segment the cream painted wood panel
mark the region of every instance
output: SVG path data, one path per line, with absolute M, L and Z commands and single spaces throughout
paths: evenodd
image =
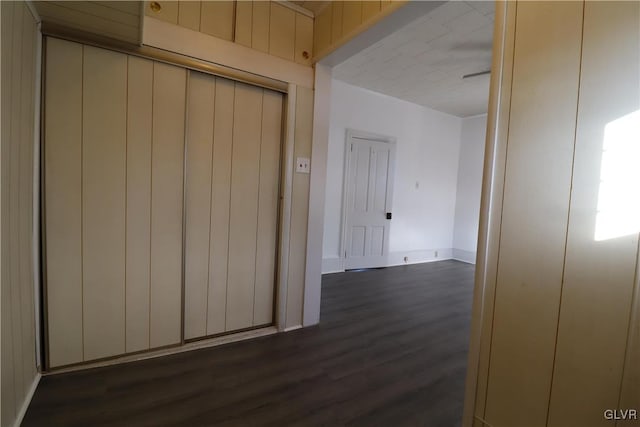
M 280 175 L 282 113 L 282 95 L 265 89 L 263 98 L 262 115 L 262 129 L 260 153 L 260 167 L 258 201 L 256 263 L 253 325 L 269 324 L 273 321 L 275 270 L 278 240 L 278 198 Z
M 347 1 L 343 3 L 343 24 L 342 31 L 343 35 L 348 34 L 356 29 L 363 22 L 362 11 L 362 1 Z
M 211 214 L 211 191 L 212 155 L 214 127 L 215 78 L 202 73 L 191 71 L 189 80 L 188 103 L 186 178 L 186 204 L 185 213 L 186 217 L 185 256 L 185 338 L 189 339 L 207 335 L 207 312 L 210 252 L 209 254 Z
M 509 122 L 509 110 L 503 107 L 494 112 L 489 107 L 488 123 L 498 122 L 497 126 L 489 128 L 487 139 L 487 150 L 485 154 L 485 169 L 492 172 L 491 183 L 483 182 L 483 190 L 491 197 L 485 196 L 483 202 L 490 211 L 486 213 L 487 223 L 483 231 L 487 238 L 486 246 L 478 245 L 478 259 L 481 259 L 484 251 L 485 263 L 475 266 L 485 284 L 485 290 L 478 287 L 474 288 L 474 310 L 482 309 L 484 313 L 493 313 L 498 265 L 500 225 L 501 221 Z M 516 2 L 496 3 L 496 35 L 504 30 L 505 36 L 504 46 L 499 38 L 494 41 L 493 68 L 502 67 L 500 73 L 491 74 L 492 83 L 498 86 L 500 90 L 491 90 L 489 104 L 505 106 L 510 105 L 515 34 Z M 477 382 L 474 390 L 475 400 L 473 415 L 484 418 L 490 357 L 490 340 L 493 323 L 493 317 L 487 314 L 482 316 L 480 328 Z M 471 340 L 469 352 L 473 351 Z M 495 146 L 491 146 L 490 141 L 495 141 Z
M 269 37 L 269 54 L 292 61 L 295 59 L 296 13 L 292 10 L 285 7 L 277 3 L 271 2 L 271 18 Z
M 113 8 L 103 6 L 90 1 L 39 1 L 34 4 L 42 20 L 72 28 L 136 44 L 140 43 L 140 18 L 139 13 L 133 14 L 125 13 Z
M 20 183 L 21 179 L 20 162 L 21 153 L 25 148 L 21 142 L 21 113 L 22 105 L 26 100 L 17 93 L 13 93 L 11 99 L 10 122 L 10 143 L 8 153 L 10 160 L 8 167 L 4 172 L 4 177 L 9 183 L 9 187 L 2 192 L 8 193 L 8 226 L 6 230 L 5 239 L 9 239 L 9 262 L 7 266 L 9 274 L 11 325 L 21 325 L 21 292 L 22 288 L 21 281 L 25 279 L 21 275 L 20 260 L 21 256 L 20 251 Z M 24 78 L 22 71 L 22 50 L 19 45 L 23 34 L 23 8 L 19 6 L 13 9 L 14 28 L 13 47 L 9 58 L 12 78 L 14 87 L 22 89 L 22 82 Z M 11 337 L 12 343 L 14 366 L 14 392 L 18 397 L 27 393 L 23 379 L 25 374 L 23 360 L 25 356 L 21 338 L 22 334 L 13 333 Z
M 343 32 L 343 8 L 344 2 L 332 2 L 331 23 L 331 33 L 330 40 L 329 44 L 336 43 L 341 39 Z
M 321 14 L 317 15 L 314 20 L 314 54 L 320 53 L 329 47 L 332 43 L 332 14 L 336 7 L 342 8 L 342 3 L 331 3 L 331 4 L 323 10 Z M 342 17 L 341 11 L 338 16 Z M 340 4 L 340 6 L 336 5 Z
M 234 14 L 235 7 L 233 1 L 201 1 L 200 29 L 201 32 L 229 41 L 233 40 L 234 34 Z
M 640 26 L 640 4 L 636 2 L 585 2 L 580 89 L 568 235 L 554 372 L 548 422 L 549 426 L 581 426 L 612 425 L 602 415 L 605 409 L 618 408 L 618 396 L 620 391 L 637 259 L 640 204 L 634 194 L 640 181 L 637 162 L 640 152 L 628 126 L 625 130 L 624 122 L 640 121 L 640 40 L 637 36 Z
M 8 194 L 8 188 L 9 180 L 7 174 L 11 160 L 11 126 L 6 124 L 11 122 L 11 113 L 13 109 L 13 93 L 12 89 L 14 86 L 12 68 L 13 61 L 1 60 L 1 68 L 1 120 L 4 125 L 0 126 L 1 138 L 1 151 L 0 156 L 2 176 L 1 183 L 1 223 L 0 230 L 1 238 L 1 270 L 1 337 L 1 371 L 6 374 L 0 376 L 1 380 L 1 393 L 4 405 L 0 413 L 2 425 L 12 425 L 16 416 L 16 401 L 20 400 L 14 387 L 14 365 L 21 362 L 13 360 L 13 331 L 19 327 L 13 324 L 11 309 L 11 283 L 8 266 L 11 261 L 10 254 L 10 244 L 7 235 L 10 206 Z M 1 50 L 3 57 L 12 58 L 14 46 L 14 34 L 20 30 L 14 27 L 14 9 L 18 3 L 10 2 L 1 2 L 0 6 L 1 30 L 0 36 Z
M 622 408 L 636 408 L 640 407 L 640 366 L 637 362 L 640 358 L 640 274 L 637 274 L 635 282 L 635 289 L 632 314 L 630 318 L 629 327 L 629 334 L 627 344 L 624 371 L 619 403 L 617 407 Z M 640 419 L 622 422 L 618 423 L 623 427 L 629 426 L 634 427 L 640 426 Z M 638 261 L 640 263 L 640 253 Z M 638 269 L 640 269 L 639 263 Z
M 100 19 L 136 28 L 139 27 L 140 23 L 139 10 L 134 13 L 117 9 L 98 2 L 90 1 L 77 1 L 70 4 L 64 1 L 57 1 L 53 4 L 59 5 L 62 9 L 68 9 L 68 13 L 77 12 L 82 13 L 88 19 Z M 45 3 L 52 3 L 48 1 Z
M 94 3 L 130 14 L 140 16 L 140 5 L 138 1 L 121 1 L 115 0 L 117 1 L 95 1 Z
M 82 258 L 84 358 L 88 361 L 125 353 L 125 206 L 127 95 L 127 57 L 122 54 L 85 45 L 83 58 L 82 163 L 82 242 Z
M 301 14 L 295 14 L 295 62 L 302 64 L 310 64 L 313 50 L 313 19 Z
M 207 334 L 211 335 L 224 332 L 226 319 L 227 281 L 229 238 L 229 222 L 231 183 L 231 171 L 233 136 L 235 83 L 225 79 L 217 79 L 216 84 L 213 154 L 213 165 L 211 187 L 211 224 L 209 244 L 209 281 L 207 311 Z
M 23 378 L 18 379 L 24 383 L 25 391 L 29 389 L 37 372 L 36 365 L 35 345 L 36 345 L 34 284 L 33 265 L 33 227 L 34 211 L 33 201 L 34 155 L 33 151 L 35 110 L 36 51 L 36 36 L 37 26 L 31 13 L 25 4 L 22 8 L 22 36 L 15 41 L 20 41 L 21 59 L 21 85 L 20 92 L 22 96 L 20 116 L 21 127 L 20 172 L 20 204 L 19 208 L 20 232 L 20 266 L 22 279 L 19 283 L 20 289 L 21 334 Z
M 226 326 L 227 331 L 245 328 L 253 325 L 253 311 L 255 280 L 255 271 L 259 178 L 261 123 L 263 90 L 246 84 L 236 83 L 235 95 L 232 160 L 229 235 L 229 245 L 227 287 Z
M 160 9 L 156 11 L 152 10 L 150 6 L 151 2 L 147 1 L 145 4 L 145 14 L 154 18 L 162 20 L 169 23 L 178 24 L 178 12 L 179 10 L 178 1 L 156 1 L 160 5 Z
M 381 2 L 379 1 L 364 0 L 362 3 L 362 21 L 365 22 L 377 15 L 381 9 Z
M 82 45 L 70 42 L 47 38 L 47 51 L 45 101 L 45 129 L 46 141 L 44 146 L 45 166 L 46 241 L 47 259 L 47 299 L 49 358 L 50 365 L 54 367 L 83 361 L 82 300 L 82 160 Z
M 33 243 L 32 236 L 33 204 L 33 155 L 35 120 L 35 70 L 37 26 L 25 2 L 1 2 L 0 7 L 1 12 L 2 90 L 2 146 L 0 158 L 2 162 L 2 204 L 2 279 L 1 283 L 2 305 L 2 363 L 1 390 L 2 396 L 1 425 L 15 425 L 37 374 L 35 356 L 36 352 L 33 289 Z
M 127 136 L 126 233 L 126 353 L 149 349 L 150 257 L 151 183 L 152 117 L 153 81 L 153 62 L 145 59 L 128 56 Z
M 178 1 L 178 25 L 197 31 L 201 30 L 200 29 L 200 19 L 201 1 Z
M 309 175 L 305 174 L 295 173 L 293 179 L 291 217 L 289 249 L 289 264 L 287 294 L 286 327 L 293 327 L 302 325 L 302 316 L 305 273 L 307 226 L 308 212 Z M 294 158 L 301 157 L 311 158 L 311 149 L 313 110 L 313 90 L 301 87 L 297 87 L 294 139 Z
M 245 1 L 241 2 L 236 2 L 235 25 L 234 41 L 244 46 L 251 47 L 252 45 L 253 17 L 253 2 L 249 1 Z
M 184 151 L 186 71 L 180 68 L 160 63 L 154 63 L 152 172 L 151 233 L 151 286 L 150 309 L 150 347 L 157 347 L 179 343 L 181 338 L 181 321 L 182 301 L 181 292 L 183 183 L 183 155 Z
M 545 425 L 550 392 L 566 238 L 577 101 L 583 4 L 575 2 L 522 2 L 517 4 L 516 37 L 503 211 L 495 301 L 486 412 L 486 422 L 495 426 L 530 425 Z M 546 22 L 545 32 L 540 32 L 540 22 Z
M 270 2 L 266 1 L 254 1 L 252 9 L 252 24 L 251 47 L 262 52 L 269 53 L 270 35 L 270 17 L 271 13 Z

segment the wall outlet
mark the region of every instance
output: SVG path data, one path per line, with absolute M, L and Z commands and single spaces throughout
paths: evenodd
M 299 157 L 297 158 L 296 159 L 296 172 L 298 173 L 302 173 L 309 174 L 310 172 L 310 158 Z
M 437 258 L 438 256 L 438 251 L 436 251 L 438 250 L 434 251 L 434 257 Z
M 404 258 L 404 262 L 407 263 L 408 263 L 409 258 L 407 257 L 409 256 L 405 256 Z

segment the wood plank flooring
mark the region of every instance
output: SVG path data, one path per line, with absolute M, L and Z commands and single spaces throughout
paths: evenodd
M 455 260 L 368 271 L 332 274 L 323 276 L 321 324 L 310 328 L 166 357 L 79 372 L 47 376 L 42 379 L 22 426 L 385 426 L 458 426 L 461 420 L 471 307 L 474 267 Z

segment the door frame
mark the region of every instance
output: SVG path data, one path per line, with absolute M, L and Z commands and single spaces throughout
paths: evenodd
M 385 143 L 392 145 L 393 155 L 393 163 L 391 166 L 391 182 L 388 184 L 387 191 L 391 193 L 392 200 L 395 180 L 395 153 L 397 144 L 397 138 L 385 135 L 347 128 L 345 134 L 345 142 L 342 197 L 340 236 L 339 252 L 340 266 L 341 270 L 345 270 L 347 257 L 346 248 L 346 244 L 348 225 L 349 220 L 348 216 L 347 203 L 348 191 L 350 183 L 350 171 L 351 151 L 350 149 L 351 143 L 358 139 L 362 139 Z

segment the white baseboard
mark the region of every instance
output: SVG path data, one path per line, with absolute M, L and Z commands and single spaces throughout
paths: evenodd
M 296 325 L 294 326 L 293 326 L 285 328 L 283 332 L 289 332 L 294 330 L 301 329 L 302 327 L 302 325 Z
M 378 267 L 386 267 L 431 262 L 445 260 L 454 258 L 452 248 L 440 248 L 436 249 L 432 249 L 390 252 L 385 262 Z M 322 263 L 322 274 L 344 272 L 343 261 L 341 258 L 333 257 L 331 258 L 323 258 Z M 473 259 L 475 262 L 475 253 L 473 253 Z M 405 262 L 405 256 L 407 259 Z
M 38 385 L 41 378 L 42 377 L 40 373 L 36 373 L 36 375 L 31 385 L 25 398 L 18 414 L 15 420 L 14 426 L 19 427 L 23 420 L 34 395 Z
M 452 258 L 456 260 L 475 265 L 476 261 L 476 252 L 468 251 L 454 248 L 452 251 Z
M 322 274 L 341 272 L 344 272 L 344 269 L 342 259 L 337 257 L 331 258 L 323 258 L 322 263 Z
M 407 251 L 401 251 L 389 253 L 386 266 L 392 266 L 413 264 L 438 261 L 446 260 L 452 258 L 452 248 L 439 248 L 437 249 L 431 249 Z M 405 262 L 405 256 L 407 260 Z

